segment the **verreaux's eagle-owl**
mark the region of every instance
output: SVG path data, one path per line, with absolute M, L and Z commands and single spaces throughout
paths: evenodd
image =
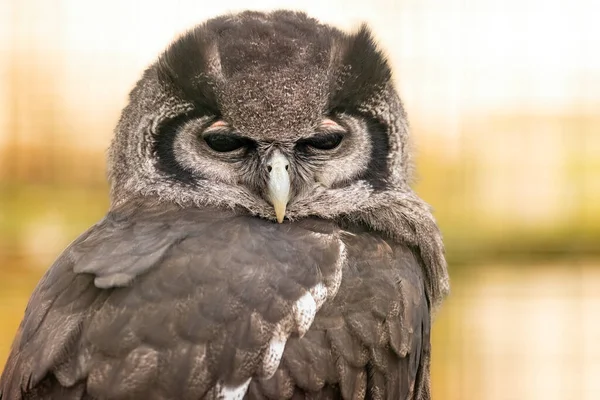
M 180 37 L 147 69 L 133 90 L 119 122 L 109 155 L 111 206 L 105 218 L 74 241 L 43 277 L 31 297 L 0 382 L 0 399 L 302 399 L 429 399 L 430 316 L 449 288 L 441 236 L 428 206 L 411 190 L 407 123 L 402 104 L 392 84 L 390 67 L 365 26 L 350 35 L 299 13 L 282 11 L 269 13 L 248 12 L 211 19 Z

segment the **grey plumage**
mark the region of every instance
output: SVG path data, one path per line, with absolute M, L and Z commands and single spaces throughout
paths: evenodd
M 411 172 L 406 116 L 392 82 L 390 68 L 365 27 L 348 35 L 299 13 L 281 11 L 268 14 L 250 12 L 213 19 L 182 36 L 142 75 L 118 124 L 110 152 L 111 209 L 106 218 L 75 241 L 54 264 L 34 291 L 0 382 L 0 398 L 177 398 L 217 398 L 221 396 L 254 398 L 429 398 L 429 334 L 431 315 L 449 289 L 441 236 L 428 206 L 409 187 Z M 278 153 L 284 161 L 290 188 L 285 224 L 275 224 L 274 198 L 269 197 L 270 163 Z M 211 135 L 236 148 L 222 152 L 211 149 Z

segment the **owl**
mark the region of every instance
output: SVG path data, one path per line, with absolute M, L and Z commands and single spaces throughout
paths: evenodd
M 246 12 L 214 18 L 192 29 L 173 42 L 144 73 L 132 91 L 117 126 L 108 156 L 111 204 L 106 216 L 72 243 L 45 274 L 31 296 L 0 381 L 0 399 L 429 399 L 431 318 L 450 288 L 441 235 L 428 205 L 411 190 L 411 165 L 406 114 L 393 84 L 390 66 L 366 26 L 348 34 L 299 12 L 277 11 L 268 13 Z

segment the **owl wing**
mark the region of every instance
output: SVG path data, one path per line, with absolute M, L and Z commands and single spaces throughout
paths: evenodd
M 72 398 L 106 398 L 183 399 L 216 398 L 235 399 L 244 397 L 280 399 L 294 396 L 349 399 L 362 397 L 400 399 L 421 388 L 428 358 L 429 318 L 419 266 L 412 253 L 369 233 L 346 234 L 331 223 L 315 220 L 280 225 L 258 219 L 211 211 L 136 207 L 111 214 L 75 241 L 61 256 L 41 280 L 30 301 L 0 381 L 1 399 Z
M 325 303 L 305 336 L 290 338 L 277 373 L 270 379 L 253 380 L 248 391 L 256 399 L 312 398 L 325 399 L 429 399 L 430 321 L 429 304 L 425 293 L 423 276 L 418 260 L 408 248 L 387 241 L 372 233 L 359 232 L 342 235 L 347 251 L 340 288 L 335 298 Z
M 242 399 L 252 377 L 268 378 L 277 371 L 287 339 L 304 335 L 313 321 L 315 314 L 327 300 L 333 299 L 339 286 L 345 249 L 337 228 L 331 223 L 314 220 L 284 225 L 218 211 L 169 209 L 163 207 L 131 206 L 124 211 L 110 212 L 105 219 L 78 238 L 59 258 L 42 279 L 32 295 L 0 381 L 0 397 L 4 400 L 48 398 L 99 398 L 188 399 L 211 398 Z

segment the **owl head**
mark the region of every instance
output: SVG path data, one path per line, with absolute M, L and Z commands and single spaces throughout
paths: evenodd
M 425 264 L 431 267 L 432 290 L 439 294 L 448 290 L 441 237 L 428 207 L 410 188 L 410 161 L 406 115 L 392 81 L 390 66 L 365 25 L 353 33 L 345 33 L 298 12 L 277 11 L 270 13 L 249 12 L 212 19 L 181 35 L 144 73 L 131 93 L 129 103 L 122 113 L 110 151 L 109 174 L 113 207 L 133 199 L 143 198 L 156 202 L 167 202 L 196 207 L 224 207 L 280 222 L 311 216 L 360 224 L 419 248 Z

